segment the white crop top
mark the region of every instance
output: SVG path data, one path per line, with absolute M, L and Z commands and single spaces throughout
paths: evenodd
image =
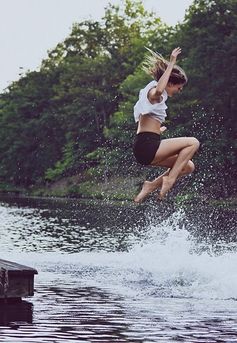
M 161 123 L 165 121 L 166 116 L 166 111 L 167 107 L 165 103 L 165 100 L 166 102 L 168 96 L 166 90 L 163 91 L 162 96 L 162 101 L 158 103 L 152 104 L 150 102 L 148 98 L 148 94 L 149 90 L 157 86 L 157 81 L 154 80 L 147 84 L 145 88 L 141 89 L 139 93 L 139 99 L 135 105 L 134 108 L 134 116 L 135 122 L 138 122 L 139 120 L 140 115 L 148 114 L 150 115 Z

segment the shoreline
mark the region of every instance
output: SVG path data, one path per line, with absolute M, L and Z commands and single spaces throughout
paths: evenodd
M 187 190 L 187 187 L 183 188 L 182 184 L 177 186 L 161 203 L 156 200 L 156 191 L 149 195 L 146 200 L 139 204 L 135 203 L 133 199 L 140 190 L 143 182 L 141 180 L 143 176 L 125 178 L 121 176 L 113 176 L 105 180 L 91 179 L 85 178 L 79 180 L 79 175 L 69 177 L 65 177 L 54 182 L 43 185 L 27 187 L 20 187 L 4 183 L 0 183 L 0 197 L 17 198 L 45 199 L 46 200 L 51 199 L 59 201 L 66 201 L 86 203 L 110 204 L 131 206 L 136 208 L 148 203 L 152 203 L 158 206 L 167 203 L 182 207 L 199 203 L 203 203 L 208 206 L 221 207 L 225 207 L 231 209 L 237 208 L 237 197 L 230 196 L 226 197 L 218 197 L 212 194 L 205 188 L 205 193 L 192 191 L 192 184 Z
M 157 205 L 157 207 L 162 204 L 162 207 L 165 202 L 170 203 L 172 202 L 174 205 L 182 207 L 190 205 L 198 200 L 204 203 L 209 207 L 218 207 L 225 208 L 230 210 L 237 209 L 237 198 L 230 197 L 228 198 L 215 199 L 206 197 L 202 197 L 201 195 L 197 195 L 194 197 L 189 194 L 181 195 L 177 195 L 173 197 L 168 197 L 160 203 L 152 195 L 144 201 L 140 203 L 135 203 L 132 198 L 119 198 L 107 196 L 103 193 L 103 197 L 97 197 L 92 194 L 91 196 L 72 196 L 68 195 L 48 194 L 35 194 L 28 191 L 23 192 L 9 191 L 2 191 L 0 188 L 0 198 L 3 199 L 30 199 L 51 201 L 66 202 L 74 202 L 91 204 L 95 205 L 120 206 L 124 206 L 128 207 L 135 208 L 143 207 L 149 204 Z

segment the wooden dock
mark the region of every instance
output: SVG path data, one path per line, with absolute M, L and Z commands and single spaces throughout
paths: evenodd
M 0 259 L 0 299 L 11 300 L 21 300 L 22 297 L 28 297 L 34 295 L 34 275 L 39 273 L 35 269 L 17 263 L 4 260 Z

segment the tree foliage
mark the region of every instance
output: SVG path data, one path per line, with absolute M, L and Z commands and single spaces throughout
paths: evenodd
M 49 52 L 47 59 L 43 60 L 39 71 L 29 72 L 18 81 L 12 83 L 6 92 L 0 95 L 0 158 L 0 176 L 3 181 L 28 187 L 65 176 L 87 171 L 93 175 L 108 176 L 115 172 L 124 175 L 137 173 L 137 166 L 134 161 L 131 148 L 136 128 L 133 119 L 133 107 L 137 99 L 139 91 L 150 79 L 142 70 L 141 65 L 146 52 L 146 46 L 168 57 L 172 48 L 179 45 L 183 48 L 180 64 L 187 72 L 189 81 L 183 92 L 182 96 L 169 100 L 168 136 L 193 135 L 200 139 L 203 147 L 198 158 L 206 183 L 210 185 L 216 170 L 225 174 L 227 169 L 229 175 L 236 170 L 236 162 L 234 136 L 236 132 L 235 122 L 237 67 L 237 47 L 236 43 L 237 25 L 237 0 L 195 0 L 186 13 L 184 22 L 174 27 L 169 27 L 153 14 L 145 10 L 141 0 L 124 0 L 122 7 L 110 5 L 105 9 L 104 17 L 99 21 L 87 20 L 73 25 L 70 35 Z M 222 181 L 222 188 L 226 188 L 226 181 L 232 191 L 233 185 L 227 175 Z

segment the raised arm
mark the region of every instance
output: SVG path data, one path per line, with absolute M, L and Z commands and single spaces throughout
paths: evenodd
M 148 96 L 150 101 L 153 102 L 158 102 L 162 101 L 161 96 L 166 87 L 173 68 L 176 62 L 177 56 L 181 53 L 181 49 L 180 47 L 176 47 L 172 52 L 170 56 L 170 61 L 165 71 L 158 81 L 156 88 L 155 88 L 150 91 Z

